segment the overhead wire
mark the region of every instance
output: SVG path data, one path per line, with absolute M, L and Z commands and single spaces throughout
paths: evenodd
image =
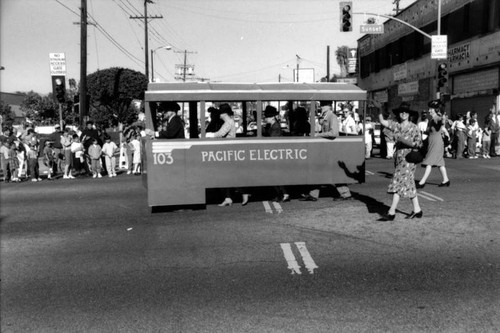
M 97 27 L 93 26 L 94 32 L 94 39 L 96 55 L 97 69 L 99 70 L 100 67 L 99 62 L 99 56 L 97 40 L 96 28 Z M 94 13 L 93 2 L 94 1 L 90 0 L 91 9 L 92 13 Z

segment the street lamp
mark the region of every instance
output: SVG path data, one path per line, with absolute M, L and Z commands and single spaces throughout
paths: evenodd
M 172 46 L 168 45 L 170 46 L 161 46 L 154 49 L 151 49 L 151 82 L 155 82 L 154 73 L 154 54 L 157 50 L 162 49 L 171 50 L 172 48 Z

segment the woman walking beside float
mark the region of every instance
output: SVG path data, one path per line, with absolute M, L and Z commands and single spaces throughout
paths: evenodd
M 429 109 L 429 114 L 431 117 L 428 127 L 428 146 L 427 153 L 422 163 L 425 168 L 424 175 L 416 185 L 417 188 L 424 188 L 424 187 L 433 167 L 438 167 L 443 179 L 439 186 L 440 187 L 450 187 L 450 181 L 448 177 L 444 159 L 444 141 L 441 133 L 443 124 L 443 118 L 440 109 L 442 103 L 438 100 L 434 100 L 428 103 Z
M 398 121 L 386 120 L 380 112 L 379 116 L 379 120 L 381 124 L 391 131 L 394 136 L 395 142 L 395 171 L 391 182 L 388 188 L 388 192 L 393 194 L 392 203 L 388 212 L 381 220 L 384 221 L 391 221 L 395 219 L 397 207 L 401 198 L 408 198 L 411 200 L 413 207 L 412 213 L 406 217 L 406 219 L 421 218 L 423 213 L 418 200 L 414 177 L 416 168 L 416 164 L 407 161 L 406 157 L 413 149 L 421 147 L 422 143 L 420 130 L 417 125 L 418 115 L 417 111 L 411 110 L 408 103 L 404 102 L 398 108 L 393 111 Z

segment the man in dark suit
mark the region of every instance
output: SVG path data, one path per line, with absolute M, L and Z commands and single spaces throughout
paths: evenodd
M 159 138 L 166 139 L 170 139 L 185 138 L 184 129 L 184 124 L 181 118 L 176 114 L 180 109 L 179 105 L 174 102 L 161 102 L 159 105 L 159 112 L 166 112 L 166 119 L 164 122 L 164 130 L 160 131 Z

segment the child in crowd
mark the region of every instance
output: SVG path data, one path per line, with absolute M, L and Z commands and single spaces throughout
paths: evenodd
M 15 142 L 11 142 L 9 148 L 9 164 L 11 176 L 11 181 L 16 182 L 20 182 L 20 180 L 18 177 L 18 172 L 19 164 L 17 147 Z
M 111 177 L 116 177 L 116 159 L 114 155 L 118 148 L 116 144 L 112 142 L 110 137 L 106 135 L 105 140 L 105 142 L 102 148 L 102 152 L 105 158 L 105 162 L 107 170 L 108 176 Z
M 43 159 L 44 163 L 48 168 L 48 175 L 47 179 L 52 179 L 52 175 L 54 168 L 54 151 L 52 147 L 52 142 L 46 140 L 45 145 L 43 152 Z
M 84 151 L 83 153 L 84 148 L 77 134 L 73 134 L 73 140 L 71 144 L 71 150 L 73 161 L 73 166 L 77 173 L 79 175 L 81 171 L 83 166 L 84 158 Z
M 27 150 L 27 160 L 29 172 L 32 182 L 40 181 L 42 180 L 39 176 L 39 171 L 38 154 L 36 148 L 36 147 L 33 143 L 29 143 L 29 150 Z
M 475 159 L 477 158 L 476 154 L 476 150 L 477 134 L 478 128 L 476 120 L 472 117 L 469 121 L 469 125 L 467 127 L 467 144 L 468 158 L 471 159 Z
M 8 182 L 10 179 L 9 175 L 10 171 L 9 161 L 10 143 L 7 141 L 5 141 L 1 143 L 0 150 L 0 157 L 3 173 L 3 178 L 4 182 Z
M 491 124 L 487 123 L 484 128 L 484 129 L 482 133 L 482 157 L 486 159 L 492 158 L 490 157 L 491 137 L 491 130 L 490 125 Z
M 102 177 L 101 172 L 101 168 L 100 159 L 102 154 L 102 150 L 100 146 L 98 145 L 98 141 L 95 139 L 93 139 L 91 144 L 88 149 L 88 153 L 91 161 L 91 169 L 93 174 L 93 178 L 100 178 Z

